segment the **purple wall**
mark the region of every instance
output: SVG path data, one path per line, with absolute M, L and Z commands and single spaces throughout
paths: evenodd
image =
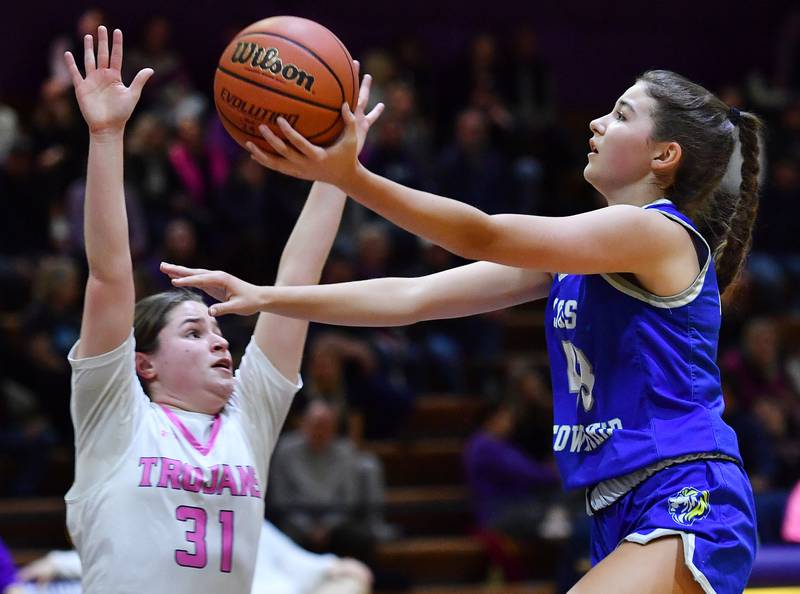
M 569 0 L 558 2 L 419 0 L 387 3 L 359 1 L 306 0 L 262 2 L 146 0 L 82 2 L 5 2 L 0 38 L 0 97 L 20 107 L 31 100 L 46 72 L 47 47 L 55 35 L 74 31 L 75 18 L 86 6 L 102 6 L 110 15 L 109 25 L 122 27 L 134 41 L 146 17 L 161 11 L 175 23 L 175 36 L 198 84 L 210 86 L 216 61 L 230 31 L 271 14 L 294 14 L 314 19 L 336 31 L 355 56 L 372 46 L 389 44 L 401 34 L 415 33 L 429 44 L 432 62 L 441 68 L 460 52 L 474 32 L 484 29 L 503 34 L 519 22 L 529 22 L 539 35 L 542 52 L 552 63 L 563 105 L 583 110 L 607 106 L 640 71 L 654 67 L 671 68 L 712 87 L 741 79 L 753 67 L 772 74 L 780 26 L 793 2 L 788 0 L 758 2 L 699 0 L 588 2 Z

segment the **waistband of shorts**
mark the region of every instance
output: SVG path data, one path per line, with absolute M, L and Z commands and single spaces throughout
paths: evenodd
M 656 473 L 669 467 L 686 462 L 701 460 L 715 460 L 739 463 L 735 458 L 721 453 L 705 452 L 692 454 L 661 460 L 625 475 L 604 480 L 592 487 L 586 489 L 586 511 L 590 516 L 607 508 L 615 503 L 633 489 Z

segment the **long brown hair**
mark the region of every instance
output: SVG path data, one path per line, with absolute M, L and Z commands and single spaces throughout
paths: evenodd
M 714 254 L 719 288 L 721 293 L 737 278 L 750 248 L 758 204 L 759 147 L 762 121 L 752 113 L 734 112 L 723 102 L 705 88 L 673 72 L 654 69 L 645 73 L 637 79 L 645 84 L 647 94 L 655 100 L 656 106 L 651 116 L 654 123 L 652 137 L 655 142 L 674 141 L 682 147 L 682 157 L 674 177 L 663 188 L 674 203 L 697 223 L 699 230 L 708 241 Z M 723 187 L 722 181 L 730 165 L 739 163 L 734 151 L 738 141 L 741 148 L 741 180 L 736 188 Z

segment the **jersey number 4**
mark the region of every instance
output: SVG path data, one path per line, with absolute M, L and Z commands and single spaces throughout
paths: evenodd
M 569 341 L 562 341 L 562 345 L 567 359 L 567 371 L 570 393 L 577 393 L 585 411 L 590 411 L 594 403 L 594 398 L 592 393 L 595 381 L 595 377 L 592 370 L 592 366 L 583 352 L 577 347 Z
M 183 522 L 193 522 L 192 530 L 186 530 L 186 541 L 194 545 L 194 552 L 178 548 L 175 552 L 175 559 L 178 564 L 184 567 L 203 568 L 207 565 L 207 545 L 206 541 L 207 523 L 207 513 L 205 509 L 191 506 L 178 506 L 176 510 L 176 518 Z M 220 572 L 231 573 L 233 546 L 234 512 L 230 510 L 220 510 L 219 515 L 219 523 L 221 527 L 221 555 Z

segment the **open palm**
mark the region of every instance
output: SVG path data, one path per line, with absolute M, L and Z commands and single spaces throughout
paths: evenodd
M 71 76 L 80 108 L 92 134 L 123 129 L 140 97 L 143 86 L 154 70 L 147 68 L 137 73 L 130 86 L 126 88 L 121 79 L 121 71 L 123 51 L 122 32 L 118 29 L 114 30 L 112 50 L 109 54 L 108 34 L 105 27 L 101 25 L 98 29 L 98 46 L 96 60 L 94 52 L 92 35 L 84 36 L 84 62 L 86 77 L 82 76 L 71 53 L 65 52 L 65 61 Z
M 260 132 L 270 144 L 277 154 L 273 155 L 263 151 L 252 142 L 247 142 L 247 147 L 255 159 L 264 166 L 301 179 L 324 181 L 341 187 L 353 169 L 358 163 L 358 155 L 363 147 L 368 132 L 373 123 L 380 117 L 384 107 L 383 103 L 378 103 L 369 113 L 365 112 L 369 99 L 372 78 L 365 74 L 361 85 L 355 111 L 352 111 L 347 103 L 342 104 L 342 116 L 345 123 L 345 129 L 337 142 L 326 149 L 313 144 L 300 135 L 284 118 L 278 118 L 278 125 L 286 140 L 282 140 L 265 125 L 260 126 Z M 354 62 L 357 70 L 358 63 Z

